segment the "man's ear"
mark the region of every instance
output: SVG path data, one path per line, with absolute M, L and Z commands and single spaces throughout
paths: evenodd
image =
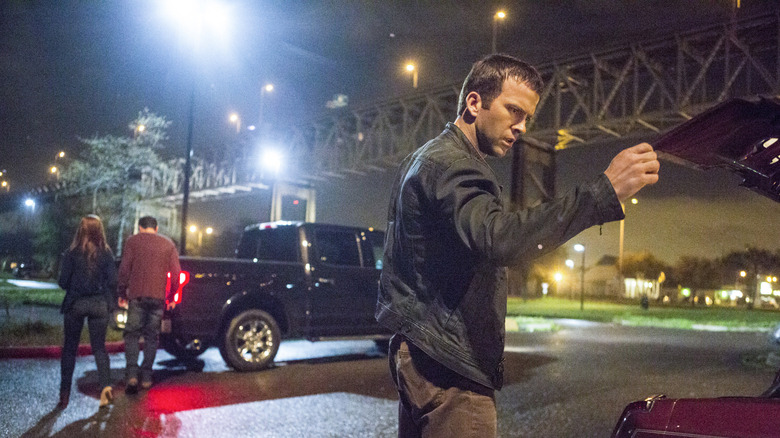
M 466 97 L 465 103 L 465 107 L 464 111 L 462 115 L 463 119 L 468 123 L 473 123 L 482 107 L 482 103 L 481 96 L 475 91 L 471 91 Z

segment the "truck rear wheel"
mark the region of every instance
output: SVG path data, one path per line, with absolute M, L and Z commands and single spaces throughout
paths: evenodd
M 197 347 L 195 348 L 187 348 L 187 346 L 181 339 L 169 334 L 160 334 L 160 344 L 165 351 L 178 359 L 184 360 L 193 359 L 202 354 L 209 346 L 202 343 L 193 344 Z
M 224 333 L 220 347 L 220 353 L 227 364 L 238 371 L 258 371 L 269 367 L 278 351 L 281 338 L 279 326 L 273 317 L 266 312 L 256 309 L 250 309 L 240 313 L 233 318 Z

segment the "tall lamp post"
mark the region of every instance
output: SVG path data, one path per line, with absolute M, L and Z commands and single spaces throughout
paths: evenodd
M 625 222 L 625 218 L 620 221 L 619 230 L 619 248 L 618 267 L 618 271 L 622 278 L 622 272 L 624 256 L 624 236 Z M 638 204 L 638 200 L 636 198 L 632 198 L 630 202 L 634 205 Z M 621 201 L 621 208 L 623 209 L 624 215 L 626 210 L 625 206 Z
M 415 64 L 413 63 L 408 63 L 405 67 L 407 71 L 408 72 L 412 74 L 413 88 L 417 89 L 418 79 L 418 70 Z
M 275 87 L 272 83 L 267 83 L 261 88 L 260 99 L 260 109 L 258 121 L 258 127 L 261 131 L 259 135 L 264 136 L 267 130 L 264 127 L 264 123 L 267 124 L 268 122 L 266 115 L 266 96 L 274 91 Z
M 190 193 L 191 165 L 193 152 L 192 143 L 194 122 L 197 67 L 199 60 L 204 27 L 208 25 L 218 33 L 227 28 L 227 15 L 224 7 L 216 2 L 176 2 L 172 1 L 168 3 L 170 15 L 176 18 L 181 26 L 185 27 L 192 44 L 192 56 L 193 62 L 191 84 L 189 100 L 187 133 L 183 185 L 182 190 L 183 196 L 182 201 L 180 247 L 181 256 L 186 254 L 188 210 Z
M 585 247 L 580 244 L 574 244 L 574 251 L 582 253 L 581 264 L 580 292 L 580 311 L 584 310 L 584 289 L 585 267 Z
M 497 38 L 498 22 L 503 21 L 506 17 L 506 11 L 500 10 L 493 16 L 492 39 L 491 53 L 497 53 Z

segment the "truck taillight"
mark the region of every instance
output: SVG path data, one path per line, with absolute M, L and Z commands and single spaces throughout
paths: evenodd
M 173 296 L 173 302 L 177 304 L 181 304 L 183 287 L 189 282 L 190 278 L 190 273 L 187 271 L 181 271 L 179 275 L 179 284 L 178 288 L 176 292 Z M 171 288 L 171 273 L 169 272 L 167 273 L 166 292 L 166 296 L 170 296 L 169 292 Z

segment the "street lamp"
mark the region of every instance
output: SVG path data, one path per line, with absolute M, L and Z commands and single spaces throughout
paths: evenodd
M 169 1 L 167 4 L 169 15 L 175 19 L 192 44 L 192 56 L 194 60 L 190 88 L 184 174 L 182 189 L 183 194 L 182 203 L 180 245 L 180 254 L 185 256 L 186 252 L 188 210 L 190 191 L 190 183 L 192 168 L 191 164 L 193 152 L 192 143 L 195 107 L 197 65 L 199 60 L 204 31 L 207 26 L 213 35 L 224 36 L 224 31 L 229 28 L 229 21 L 227 12 L 225 7 L 217 2 L 211 2 L 199 1 L 195 2 L 183 1 Z
M 618 273 L 622 279 L 623 258 L 624 248 L 624 239 L 625 217 L 625 204 L 621 203 L 621 207 L 624 213 L 624 219 L 621 220 L 619 224 L 619 246 L 618 269 Z M 633 197 L 630 201 L 632 205 L 637 205 L 639 200 Z
M 0 187 L 5 188 L 7 192 L 10 190 L 10 186 L 7 181 L 3 180 L 5 181 L 0 182 Z
M 235 124 L 236 126 L 236 133 L 240 133 L 241 125 L 241 120 L 237 113 L 232 113 L 229 118 L 230 122 Z
M 407 72 L 410 72 L 412 75 L 413 84 L 413 88 L 417 89 L 418 79 L 418 70 L 415 64 L 411 63 L 407 63 L 406 68 Z
M 266 95 L 272 93 L 276 87 L 271 83 L 267 83 L 261 88 L 260 99 L 260 111 L 257 128 L 261 130 L 261 136 L 264 131 L 263 122 L 265 118 Z
M 493 27 L 491 53 L 497 53 L 497 30 L 499 21 L 503 21 L 506 17 L 506 11 L 500 10 L 496 12 L 493 18 Z
M 580 311 L 584 310 L 584 289 L 585 267 L 585 247 L 580 244 L 574 244 L 574 251 L 582 253 L 581 266 L 581 271 L 580 292 Z

